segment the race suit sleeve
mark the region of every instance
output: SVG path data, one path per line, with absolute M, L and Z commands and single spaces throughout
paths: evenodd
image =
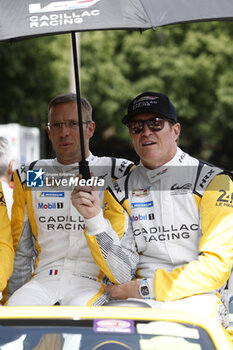
M 1 182 L 0 185 L 0 222 L 1 226 L 0 233 L 0 291 L 2 291 L 6 287 L 7 281 L 10 277 L 13 271 L 14 253 L 12 240 L 11 229 L 9 218 L 7 214 L 7 210 L 5 201 L 2 189 Z
M 108 206 L 104 210 L 104 218 L 102 210 L 99 215 L 91 219 L 85 220 L 86 226 L 85 235 L 95 261 L 99 267 L 109 279 L 112 282 L 116 284 L 121 284 L 129 281 L 136 277 L 136 271 L 139 258 L 136 248 L 129 216 L 127 212 L 107 189 L 104 196 L 104 203 L 108 203 Z M 109 214 L 111 219 L 111 225 L 109 219 Z
M 196 203 L 199 208 L 202 233 L 199 245 L 199 254 L 198 259 L 190 262 L 169 272 L 163 269 L 155 269 L 154 276 L 151 276 L 150 283 L 154 280 L 154 285 L 155 299 L 161 301 L 175 300 L 190 296 L 197 294 L 207 293 L 221 288 L 226 282 L 230 275 L 233 258 L 233 186 L 232 181 L 228 175 L 218 175 L 209 184 L 202 197 L 196 196 Z M 106 204 L 104 211 L 104 219 L 102 213 L 98 215 L 98 218 L 88 219 L 87 226 L 86 237 L 93 256 L 96 262 L 101 269 L 113 283 L 124 283 L 128 280 L 133 277 L 139 258 L 135 245 L 127 200 L 119 202 L 110 191 L 106 191 L 104 200 Z
M 13 241 L 13 245 L 15 253 L 14 264 L 14 268 L 13 273 L 8 284 L 7 290 L 4 291 L 4 298 L 8 299 L 13 293 L 31 278 L 32 272 L 32 250 L 33 248 L 31 227 L 29 221 L 27 213 L 26 191 L 24 187 L 25 185 L 24 179 L 22 179 L 22 174 L 17 170 L 14 174 L 14 182 L 13 203 L 12 210 L 11 225 Z
M 163 301 L 173 300 L 182 298 L 197 294 L 205 293 L 219 289 L 225 284 L 230 275 L 233 258 L 233 186 L 230 177 L 226 175 L 217 175 L 208 186 L 199 204 L 200 208 L 202 235 L 199 246 L 199 255 L 198 260 L 193 261 L 181 267 L 175 269 L 169 272 L 163 269 L 159 269 L 155 272 L 154 279 L 155 296 L 156 300 Z

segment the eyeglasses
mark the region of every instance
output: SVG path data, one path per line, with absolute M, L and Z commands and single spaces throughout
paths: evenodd
M 136 120 L 130 121 L 127 125 L 129 129 L 129 131 L 133 134 L 137 134 L 143 131 L 145 122 L 151 131 L 159 132 L 160 131 L 164 128 L 165 122 L 166 120 L 173 124 L 174 124 L 174 122 L 170 120 L 158 117 L 156 117 L 146 120 Z
M 49 126 L 51 130 L 55 132 L 58 132 L 62 129 L 63 125 L 67 128 L 70 129 L 77 129 L 79 126 L 79 122 L 74 120 L 68 120 L 70 121 L 62 122 L 56 122 L 51 124 L 50 122 L 48 123 L 47 124 L 48 128 Z M 87 122 L 82 122 L 82 124 L 86 124 L 87 125 L 92 122 L 90 121 L 85 121 Z

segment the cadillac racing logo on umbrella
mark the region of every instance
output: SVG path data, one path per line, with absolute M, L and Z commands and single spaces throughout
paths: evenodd
M 78 0 L 72 1 L 68 1 L 62 1 L 52 2 L 42 7 L 41 3 L 29 4 L 29 13 L 33 15 L 30 18 L 30 27 L 33 28 L 50 27 L 71 25 L 75 23 L 82 23 L 86 17 L 97 16 L 101 15 L 99 9 L 86 10 L 101 0 Z M 56 13 L 61 12 L 63 13 Z

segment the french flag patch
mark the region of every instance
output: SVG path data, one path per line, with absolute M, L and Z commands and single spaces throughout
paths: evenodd
M 58 270 L 56 269 L 50 269 L 49 274 L 50 275 L 57 275 L 58 274 Z

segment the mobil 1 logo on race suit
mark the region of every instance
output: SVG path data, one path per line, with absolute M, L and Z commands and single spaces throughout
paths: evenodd
M 70 193 L 67 191 L 41 191 L 35 192 L 33 192 L 34 202 L 35 208 L 37 208 L 36 213 L 39 226 L 45 230 L 52 232 L 53 231 L 60 231 L 58 230 L 70 231 L 84 229 L 84 222 L 83 218 L 71 204 Z

